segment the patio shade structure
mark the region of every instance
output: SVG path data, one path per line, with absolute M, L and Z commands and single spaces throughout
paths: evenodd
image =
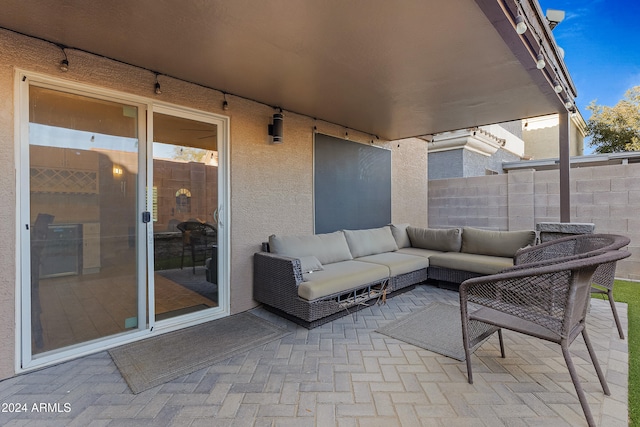
M 327 1 L 246 0 L 229 2 L 223 0 L 197 1 L 155 0 L 91 2 L 80 0 L 6 0 L 0 18 L 2 28 L 51 42 L 61 46 L 60 60 L 73 70 L 73 50 L 95 54 L 150 70 L 161 86 L 163 78 L 176 78 L 238 96 L 384 138 L 393 140 L 555 113 L 561 114 L 561 162 L 561 195 L 568 215 L 568 131 L 567 108 L 572 108 L 577 93 L 536 0 L 473 0 Z M 524 34 L 516 33 L 516 16 L 522 15 L 528 28 Z M 545 68 L 536 67 L 539 54 L 545 58 Z M 556 80 L 564 87 L 560 94 L 553 90 Z

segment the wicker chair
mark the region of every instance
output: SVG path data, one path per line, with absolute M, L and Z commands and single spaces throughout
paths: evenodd
M 611 395 L 588 336 L 585 322 L 590 296 L 591 276 L 601 264 L 614 263 L 629 256 L 629 252 L 615 250 L 569 261 L 527 268 L 515 269 L 493 275 L 466 280 L 460 287 L 460 300 L 463 341 L 465 352 L 469 384 L 473 382 L 471 358 L 471 353 L 480 343 L 470 341 L 469 329 L 477 322 L 493 325 L 499 333 L 501 352 L 504 358 L 504 347 L 500 327 L 552 342 L 560 344 L 570 375 L 589 426 L 594 426 L 594 420 L 569 352 L 569 346 L 580 333 L 582 335 L 605 395 Z
M 514 260 L 515 269 L 561 262 L 592 256 L 596 254 L 608 251 L 621 249 L 630 243 L 630 239 L 624 236 L 611 234 L 585 234 L 565 237 L 549 241 L 542 244 L 522 249 L 516 253 Z M 613 295 L 613 289 L 615 276 L 616 262 L 604 264 L 598 267 L 592 278 L 592 285 L 591 292 L 602 295 L 608 298 L 620 338 L 624 340 L 624 332 L 617 311 Z

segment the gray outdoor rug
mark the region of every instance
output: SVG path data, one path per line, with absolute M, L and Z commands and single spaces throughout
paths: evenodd
M 244 312 L 239 314 L 216 320 L 192 327 L 150 338 L 109 350 L 111 356 L 126 382 L 135 394 L 243 353 L 289 334 L 290 332 L 252 314 Z
M 432 302 L 423 309 L 396 320 L 376 330 L 377 332 L 439 354 L 461 361 L 466 360 L 462 340 L 461 316 L 459 306 L 437 302 Z M 479 333 L 488 329 L 483 327 L 480 330 L 473 328 Z M 483 344 L 486 339 L 476 345 L 474 349 Z M 481 326 L 486 326 L 477 322 Z

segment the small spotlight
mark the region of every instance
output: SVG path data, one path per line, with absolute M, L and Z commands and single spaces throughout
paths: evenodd
M 515 21 L 516 23 L 516 32 L 521 35 L 525 33 L 526 32 L 528 28 L 526 24 L 522 15 L 518 14 Z
M 566 100 L 565 105 L 566 108 L 570 110 L 573 108 L 573 104 L 570 100 Z
M 540 52 L 537 56 L 536 67 L 541 70 L 541 69 L 545 68 L 546 64 L 542 52 Z

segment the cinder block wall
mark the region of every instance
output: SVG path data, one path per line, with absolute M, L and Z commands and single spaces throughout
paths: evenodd
M 536 223 L 560 221 L 559 174 L 558 170 L 544 171 L 524 170 L 502 175 L 429 181 L 428 221 L 430 227 L 470 226 L 498 230 L 510 230 L 533 229 Z M 571 222 L 595 223 L 597 232 L 627 235 L 631 240 L 628 250 L 632 253 L 631 257 L 619 263 L 616 276 L 640 281 L 640 164 L 623 165 L 595 166 L 571 169 L 570 181 L 571 195 Z

